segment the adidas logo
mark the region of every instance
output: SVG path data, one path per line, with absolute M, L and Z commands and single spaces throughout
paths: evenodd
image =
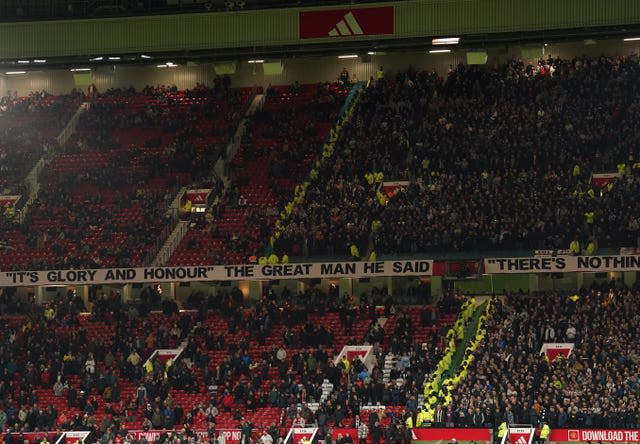
M 363 31 L 353 14 L 350 12 L 345 15 L 343 19 L 338 22 L 335 27 L 328 32 L 328 35 L 332 37 L 339 36 L 362 35 Z
M 528 444 L 527 440 L 524 436 L 520 436 L 516 441 L 516 444 Z

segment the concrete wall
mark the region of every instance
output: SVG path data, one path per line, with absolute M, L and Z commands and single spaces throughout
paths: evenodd
M 336 80 L 343 67 L 347 68 L 354 79 L 366 80 L 373 76 L 382 64 L 388 75 L 405 70 L 411 65 L 418 69 L 434 70 L 441 75 L 446 75 L 449 66 L 466 61 L 466 51 L 458 50 L 443 54 L 429 54 L 426 49 L 422 51 L 367 54 L 360 53 L 358 58 L 348 59 L 339 59 L 335 56 L 327 57 L 296 57 L 282 60 L 283 68 L 281 75 L 265 75 L 261 64 L 250 64 L 244 59 L 236 61 L 236 73 L 231 75 L 233 86 L 244 87 L 293 84 L 296 80 L 302 84 Z M 91 67 L 93 82 L 100 92 L 112 88 L 125 88 L 132 86 L 139 90 L 148 85 L 175 85 L 180 89 L 192 88 L 198 83 L 211 86 L 215 77 L 214 63 L 181 65 L 175 68 L 159 68 L 155 65 L 165 63 L 169 59 L 156 59 L 153 65 L 142 67 L 117 65 L 97 66 L 87 62 L 76 67 Z M 53 94 L 67 93 L 75 87 L 73 73 L 67 70 L 28 71 L 25 75 L 0 75 L 0 93 L 4 94 L 8 90 L 17 90 L 20 95 L 25 95 L 32 91 L 43 89 Z M 612 55 L 623 55 L 640 52 L 640 42 L 624 42 L 619 39 L 586 44 L 582 41 L 559 44 L 539 45 L 540 53 L 567 58 L 584 55 L 595 57 L 603 54 Z M 477 49 L 487 50 L 489 67 L 512 57 L 521 58 L 523 50 L 532 49 L 532 45 L 505 45 Z

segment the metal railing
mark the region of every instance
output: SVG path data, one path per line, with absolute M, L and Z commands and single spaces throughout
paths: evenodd
M 65 127 L 56 138 L 59 146 L 61 147 L 64 146 L 76 129 L 81 115 L 88 110 L 90 106 L 88 102 L 83 102 L 78 108 L 74 114 Z
M 160 266 L 165 265 L 184 237 L 189 230 L 189 221 L 184 220 L 180 220 L 171 232 L 165 239 L 157 254 L 151 262 L 151 266 Z
M 27 195 L 27 199 L 25 204 L 16 215 L 18 223 L 24 223 L 28 209 L 37 198 L 40 187 L 39 179 L 41 174 L 45 167 L 57 153 L 49 151 L 39 159 L 27 175 L 24 182 L 25 188 Z M 56 139 L 59 147 L 62 147 L 69 139 L 77 127 L 81 115 L 89 109 L 89 102 L 83 102 L 78 108 L 67 124 L 58 135 Z

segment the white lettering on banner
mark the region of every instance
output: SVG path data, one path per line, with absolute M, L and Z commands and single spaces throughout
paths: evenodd
M 206 205 L 209 196 L 213 189 L 191 189 L 186 192 L 187 200 L 191 201 L 193 205 Z
M 234 281 L 243 280 L 285 279 L 306 278 L 333 278 L 337 277 L 362 278 L 377 276 L 421 276 L 432 275 L 433 260 L 418 260 L 414 261 L 350 262 L 322 263 L 280 264 L 257 265 L 253 264 L 187 267 L 158 267 L 80 270 L 26 271 L 0 272 L 0 287 L 36 285 L 44 285 L 132 283 Z
M 138 440 L 143 438 L 150 442 L 153 442 L 159 439 L 162 433 L 175 433 L 171 430 L 167 431 L 157 430 L 144 431 L 138 430 L 136 431 L 130 431 Z M 225 442 L 231 444 L 236 444 L 240 442 L 241 436 L 241 429 L 218 429 L 216 432 L 218 436 L 222 434 L 225 438 Z M 206 441 L 208 441 L 208 432 L 205 430 L 196 430 L 195 432 L 199 439 Z
M 581 434 L 582 441 L 624 441 L 626 442 L 631 441 L 638 442 L 638 431 L 628 430 L 624 431 L 618 430 L 583 430 Z
M 219 434 L 223 434 L 225 438 L 225 442 L 231 444 L 235 443 L 239 443 L 241 439 L 241 430 L 237 429 L 221 429 L 223 430 L 219 430 Z
M 620 271 L 640 271 L 640 255 L 617 255 L 615 256 L 578 256 L 544 257 L 498 258 L 484 259 L 484 267 L 485 273 L 491 274 L 510 273 L 532 273 L 565 272 L 597 272 Z
M 91 433 L 84 431 L 67 431 L 66 433 L 65 431 L 65 436 L 69 438 L 83 438 L 89 435 Z
M 640 441 L 640 431 L 633 429 L 552 429 L 549 440 L 553 442 L 588 442 L 592 441 L 605 442 L 623 442 L 628 443 Z

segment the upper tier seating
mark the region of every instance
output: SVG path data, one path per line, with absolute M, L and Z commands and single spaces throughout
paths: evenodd
M 192 230 L 187 234 L 168 262 L 173 265 L 193 265 L 207 263 L 243 263 L 249 254 L 263 255 L 262 248 L 271 231 L 278 206 L 291 199 L 294 186 L 302 181 L 309 171 L 311 163 L 318 157 L 331 128 L 336 124 L 339 111 L 349 90 L 334 84 L 271 87 L 267 90 L 264 106 L 249 119 L 245 137 L 232 162 L 231 169 L 232 187 L 216 208 L 214 217 L 204 228 Z
M 75 94 L 62 96 L 53 96 L 42 92 L 25 97 L 7 96 L 0 98 L 0 194 L 19 194 L 23 192 L 22 184 L 28 172 L 42 156 L 56 149 L 56 137 L 66 124 L 78 107 L 82 100 L 82 95 Z
M 25 269 L 82 267 L 139 266 L 147 262 L 173 225 L 173 219 L 166 214 L 169 205 L 179 187 L 208 177 L 215 161 L 224 153 L 225 143 L 232 134 L 252 94 L 251 89 L 235 89 L 218 92 L 202 87 L 189 91 L 146 89 L 142 94 L 131 91 L 115 91 L 92 98 L 90 110 L 82 117 L 76 132 L 63 149 L 51 162 L 41 180 L 43 186 L 36 201 L 29 211 L 25 225 L 4 233 L 12 249 L 0 255 L 0 268 L 18 267 Z
M 439 252 L 500 249 L 567 248 L 575 237 L 585 245 L 592 239 L 601 247 L 636 245 L 640 205 L 632 194 L 638 185 L 639 154 L 636 134 L 640 118 L 638 57 L 601 59 L 543 60 L 535 67 L 513 61 L 494 70 L 460 65 L 443 78 L 432 72 L 412 70 L 373 84 L 362 95 L 352 119 L 343 127 L 332 160 L 323 164 L 304 201 L 288 220 L 276 249 L 301 252 L 306 243 L 310 253 L 348 255 L 351 243 L 355 243 L 363 254 L 373 248 L 379 253 Z M 383 205 L 376 194 L 378 183 L 368 184 L 364 174 L 382 172 L 386 181 L 407 180 L 411 185 Z M 591 173 L 625 171 L 626 176 L 611 188 L 590 184 Z M 594 212 L 592 223 L 584 215 Z

